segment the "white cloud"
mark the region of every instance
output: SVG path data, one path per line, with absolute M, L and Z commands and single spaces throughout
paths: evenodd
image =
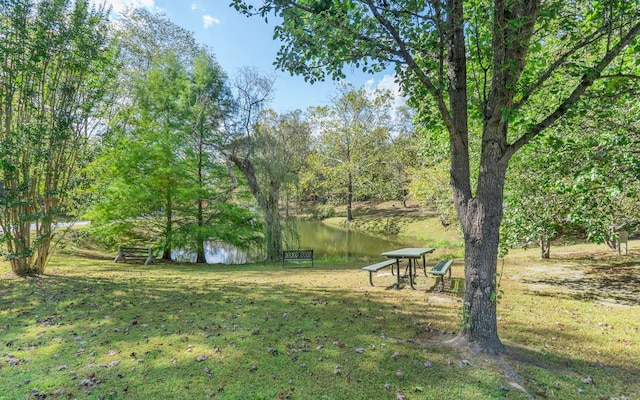
M 211 25 L 220 23 L 220 20 L 210 15 L 203 15 L 202 18 L 203 25 L 205 29 L 208 29 Z
M 200 8 L 196 5 L 198 4 L 193 3 L 191 6 L 191 10 L 195 10 L 194 11 L 199 9 Z
M 394 109 L 406 105 L 406 99 L 403 95 L 399 84 L 396 80 L 395 75 L 384 75 L 380 81 L 376 85 L 376 81 L 372 78 L 366 81 L 364 85 L 367 91 L 372 92 L 377 89 L 382 90 L 386 90 L 390 93 L 394 100 L 392 101 Z

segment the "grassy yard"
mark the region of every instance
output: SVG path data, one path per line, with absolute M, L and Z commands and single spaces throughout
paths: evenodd
M 615 257 L 602 247 L 578 246 L 556 249 L 552 260 L 540 261 L 534 251 L 513 253 L 505 260 L 501 288 L 504 292 L 499 304 L 499 330 L 509 352 L 497 358 L 446 345 L 459 329 L 461 304 L 458 294 L 433 292 L 433 278 L 418 278 L 418 291 L 390 289 L 395 277 L 384 273 L 374 277 L 375 287 L 370 287 L 362 264 L 336 265 L 317 262 L 316 267 L 268 265 L 220 266 L 114 264 L 108 259 L 91 259 L 67 255 L 54 258 L 45 276 L 27 279 L 14 278 L 7 264 L 0 264 L 0 399 L 280 399 L 515 399 L 538 398 L 571 399 L 640 399 L 640 264 L 639 243 L 631 243 L 632 255 Z M 452 268 L 456 282 L 462 282 L 462 263 L 457 260 Z

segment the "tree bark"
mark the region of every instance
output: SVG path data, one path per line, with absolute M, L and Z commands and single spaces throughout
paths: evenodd
M 203 199 L 198 199 L 197 223 L 198 227 L 197 234 L 196 263 L 206 263 L 205 249 L 204 242 L 205 238 L 203 237 L 202 232 L 205 224 L 204 215 Z
M 228 154 L 229 159 L 237 166 L 247 179 L 247 183 L 251 192 L 261 209 L 265 220 L 265 238 L 267 254 L 266 257 L 267 262 L 277 262 L 281 260 L 282 252 L 282 243 L 281 220 L 278 207 L 278 203 L 280 187 L 280 182 L 272 181 L 269 187 L 269 192 L 265 194 L 259 185 L 258 180 L 253 165 L 249 159 L 241 159 L 233 154 Z
M 197 235 L 196 262 L 199 263 L 206 263 L 205 249 L 204 244 L 205 238 L 203 234 L 205 224 L 204 211 L 204 199 L 201 198 L 202 194 L 205 189 L 204 174 L 204 152 L 205 154 L 204 144 L 201 135 L 198 139 L 198 158 L 197 165 L 198 183 L 201 194 L 198 199 L 197 220 Z
M 550 257 L 550 251 L 551 241 L 546 237 L 542 236 L 539 241 L 541 253 L 541 259 L 549 259 Z
M 162 256 L 162 260 L 171 261 L 172 243 L 172 201 L 170 192 L 168 192 L 165 212 L 165 218 L 166 222 L 165 229 L 165 243 Z
M 504 178 L 506 171 L 506 165 L 484 165 L 484 172 L 481 171 L 477 195 L 465 201 L 458 199 L 457 203 L 465 204 L 464 210 L 459 213 L 464 232 L 465 252 L 465 288 L 464 307 L 465 323 L 461 336 L 464 342 L 481 350 L 497 354 L 505 349 L 498 336 L 496 308 L 497 291 L 496 284 L 497 258 L 499 243 L 499 230 L 503 213 L 503 200 Z

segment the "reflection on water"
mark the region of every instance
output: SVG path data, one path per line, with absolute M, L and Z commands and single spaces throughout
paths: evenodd
M 207 264 L 241 264 L 254 263 L 265 259 L 263 249 L 239 249 L 232 245 L 220 241 L 205 242 L 205 255 Z M 172 253 L 172 259 L 181 262 L 196 262 L 196 254 L 192 252 L 177 250 Z
M 341 229 L 329 226 L 321 222 L 313 221 L 298 221 L 297 226 L 300 237 L 300 248 L 313 248 L 315 253 L 320 258 L 343 258 L 347 259 L 362 257 L 373 257 L 378 256 L 383 252 L 394 248 L 403 247 L 399 242 L 370 236 L 359 232 L 348 229 Z
M 314 258 L 341 258 L 347 260 L 368 257 L 377 257 L 383 252 L 392 249 L 405 246 L 397 241 L 378 238 L 347 229 L 342 229 L 329 226 L 317 221 L 298 221 L 291 219 L 283 223 L 283 240 L 285 249 L 314 249 Z M 250 250 L 242 250 L 219 241 L 205 242 L 205 252 L 207 263 L 214 264 L 241 264 L 257 262 L 264 259 L 264 251 L 256 249 Z M 172 255 L 173 260 L 187 262 L 195 262 L 197 255 L 184 251 L 175 251 Z

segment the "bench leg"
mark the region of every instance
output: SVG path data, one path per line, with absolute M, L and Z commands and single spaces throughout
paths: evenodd
M 371 286 L 374 286 L 372 279 L 372 271 L 368 271 L 369 273 L 369 281 Z

